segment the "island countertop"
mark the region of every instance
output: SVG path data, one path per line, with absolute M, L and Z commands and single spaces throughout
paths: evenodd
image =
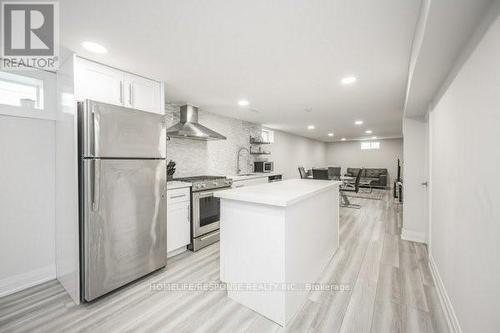
M 214 193 L 214 196 L 225 199 L 256 203 L 284 207 L 292 205 L 306 198 L 340 185 L 340 181 L 302 179 L 292 179 L 282 181 L 245 187 L 236 189 L 221 191 Z

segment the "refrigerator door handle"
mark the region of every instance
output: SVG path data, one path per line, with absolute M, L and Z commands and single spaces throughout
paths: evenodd
M 91 178 L 90 183 L 92 188 L 91 193 L 91 199 L 92 197 L 91 206 L 93 211 L 97 211 L 99 209 L 100 187 L 100 166 L 101 162 L 98 158 L 97 160 L 92 160 L 91 173 Z
M 90 208 L 93 212 L 94 211 L 94 207 L 95 189 L 95 159 L 89 159 L 89 165 L 88 169 L 89 177 L 88 182 L 90 198 Z
M 132 83 L 130 83 L 129 86 L 129 105 L 132 106 L 133 106 L 133 96 Z
M 123 81 L 120 81 L 120 95 L 119 100 L 121 105 L 125 104 L 124 103 L 123 94 L 124 89 L 123 85 Z
M 98 156 L 99 152 L 97 151 L 99 136 L 99 124 L 98 115 L 93 109 L 92 111 L 92 127 L 91 125 L 92 133 L 91 140 L 92 140 L 91 144 L 93 155 L 94 156 Z

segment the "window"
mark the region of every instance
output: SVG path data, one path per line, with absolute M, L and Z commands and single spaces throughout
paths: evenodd
M 367 150 L 380 149 L 380 142 L 378 141 L 363 141 L 365 142 L 361 142 L 361 149 L 363 150 Z
M 3 104 L 28 108 L 33 109 L 44 109 L 43 100 L 43 81 L 38 79 L 0 71 L 0 104 Z
M 262 129 L 261 134 L 262 139 L 264 142 L 268 142 L 273 143 L 274 141 L 274 131 L 266 129 Z

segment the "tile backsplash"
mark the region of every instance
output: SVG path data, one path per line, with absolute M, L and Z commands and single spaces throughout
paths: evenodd
M 200 141 L 187 139 L 171 138 L 167 143 L 167 158 L 176 162 L 176 172 L 173 178 L 200 175 L 234 175 L 237 171 L 237 154 L 239 149 L 243 147 L 250 149 L 249 137 L 259 135 L 261 130 L 261 125 L 227 117 L 220 116 L 201 110 L 199 112 L 199 123 L 227 137 L 227 140 L 207 141 Z M 179 107 L 174 105 L 166 105 L 166 114 L 167 128 L 175 124 L 179 121 Z M 252 172 L 254 157 L 245 151 L 240 154 L 240 166 L 243 173 Z

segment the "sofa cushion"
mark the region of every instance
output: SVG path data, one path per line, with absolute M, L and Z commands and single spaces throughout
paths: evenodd
M 378 178 L 382 175 L 386 175 L 387 173 L 387 169 L 365 169 L 365 177 L 370 178 Z
M 346 173 L 346 175 L 353 177 L 356 177 L 358 175 L 360 168 L 347 168 Z

